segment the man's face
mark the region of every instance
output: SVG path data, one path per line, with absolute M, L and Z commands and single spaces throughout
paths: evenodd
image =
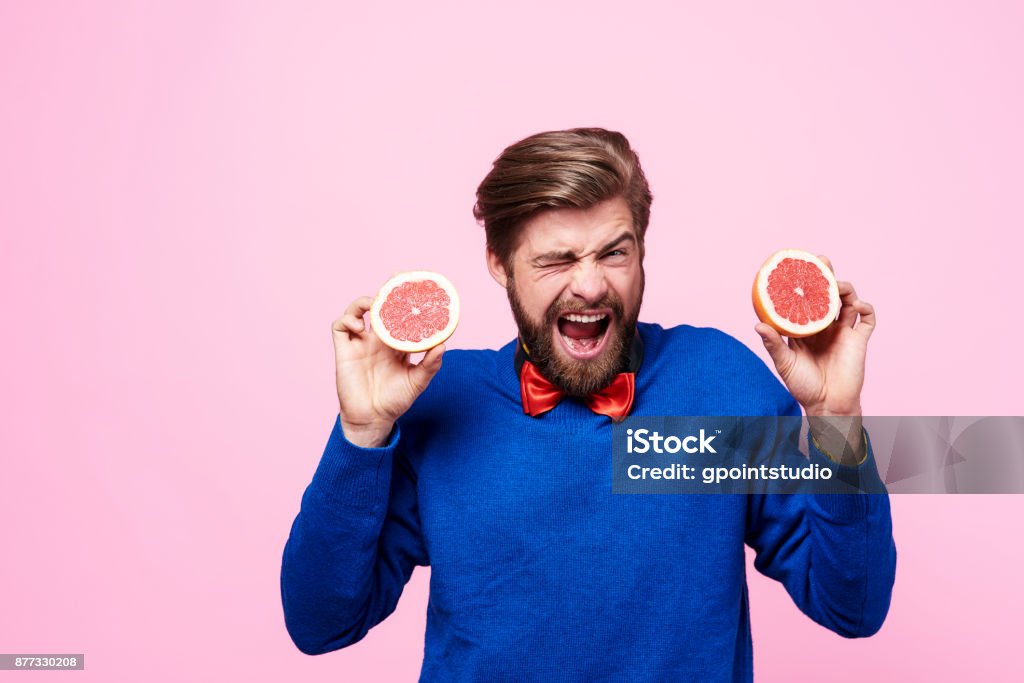
M 620 196 L 600 203 L 588 209 L 556 209 L 540 213 L 525 225 L 508 269 L 489 251 L 488 265 L 496 280 L 505 286 L 520 335 L 529 350 L 530 359 L 546 377 L 569 395 L 584 396 L 607 385 L 627 364 L 644 288 L 641 254 L 628 205 Z

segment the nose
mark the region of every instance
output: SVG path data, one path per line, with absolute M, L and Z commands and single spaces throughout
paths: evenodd
M 608 286 L 603 269 L 597 263 L 582 261 L 576 264 L 570 286 L 570 291 L 573 296 L 582 300 L 588 304 L 594 304 L 603 299 L 608 290 Z

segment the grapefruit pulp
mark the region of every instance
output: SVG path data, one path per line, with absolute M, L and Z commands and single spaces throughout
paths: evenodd
M 807 251 L 796 249 L 783 249 L 776 252 L 763 263 L 754 280 L 752 291 L 753 305 L 758 318 L 782 334 L 794 338 L 807 337 L 822 331 L 838 317 L 841 305 L 837 282 L 832 271 L 821 259 Z
M 371 327 L 384 344 L 400 351 L 411 353 L 422 352 L 440 344 L 450 337 L 458 324 L 459 314 L 459 300 L 454 285 L 446 278 L 438 273 L 427 271 L 410 271 L 395 275 L 380 288 L 370 309 L 370 321 Z

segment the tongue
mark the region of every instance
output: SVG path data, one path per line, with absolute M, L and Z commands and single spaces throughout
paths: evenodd
M 596 337 L 600 334 L 601 328 L 601 322 L 590 322 L 586 323 L 580 322 L 574 322 L 563 318 L 560 325 L 560 331 L 566 336 L 575 339 L 582 339 Z

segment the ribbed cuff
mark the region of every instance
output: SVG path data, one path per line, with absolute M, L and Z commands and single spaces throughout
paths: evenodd
M 866 518 L 869 501 L 862 494 L 887 494 L 887 490 L 879 475 L 870 438 L 862 426 L 867 453 L 863 462 L 858 465 L 844 465 L 836 462 L 827 456 L 817 445 L 809 431 L 807 436 L 810 461 L 832 471 L 832 477 L 824 486 L 816 485 L 815 489 L 835 492 L 811 494 L 815 502 L 826 516 L 841 521 L 854 521 Z
M 355 445 L 346 438 L 341 427 L 339 414 L 336 420 L 311 484 L 332 500 L 358 507 L 367 507 L 378 501 L 387 500 L 393 453 L 400 437 L 400 429 L 396 422 L 386 444 L 382 447 L 368 448 Z

